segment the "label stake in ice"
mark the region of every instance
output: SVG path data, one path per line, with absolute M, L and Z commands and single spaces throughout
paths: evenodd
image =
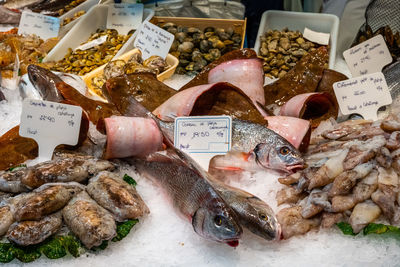
M 306 27 L 304 30 L 303 37 L 308 40 L 312 42 L 317 43 L 323 45 L 328 45 L 329 43 L 330 35 L 329 33 L 325 33 L 313 31 L 309 29 Z
M 81 107 L 53 102 L 38 100 L 26 99 L 23 103 L 22 107 L 21 122 L 20 121 L 19 135 L 25 137 L 34 139 L 38 143 L 39 149 L 39 155 L 40 161 L 50 160 L 56 146 L 60 144 L 75 145 L 78 143 L 82 112 Z
M 231 144 L 232 120 L 230 116 L 195 116 L 191 117 L 179 117 L 175 119 L 174 142 L 174 146 L 190 154 L 201 165 L 206 169 L 208 169 L 208 161 L 215 155 L 225 154 L 231 149 Z
M 382 72 L 378 72 L 334 83 L 333 86 L 335 93 L 341 111 L 343 115 L 358 114 L 362 115 L 365 120 L 377 120 L 377 110 L 381 107 L 392 103 L 392 99 L 384 76 Z
M 343 52 L 343 55 L 353 77 L 364 75 L 381 71 L 383 67 L 392 62 L 392 57 L 382 35 L 378 35 L 365 41 L 360 44 L 349 49 Z
M 143 4 L 137 4 L 119 3 L 117 4 L 113 4 L 109 5 L 108 9 L 107 24 L 107 29 L 113 29 L 117 30 L 119 34 L 127 35 L 130 30 L 134 29 L 138 29 L 142 22 L 143 12 L 143 8 L 144 10 Z
M 23 11 L 21 17 L 18 29 L 18 34 L 24 34 L 28 35 L 31 34 L 35 34 L 44 40 L 58 36 L 60 26 L 60 22 L 59 18 L 48 16 L 41 14 L 28 11 Z
M 143 59 L 147 59 L 151 56 L 156 55 L 161 57 L 165 59 L 167 55 L 174 40 L 174 35 L 153 24 L 149 22 L 145 21 L 140 28 L 137 36 L 134 42 L 134 46 L 138 48 L 142 53 Z

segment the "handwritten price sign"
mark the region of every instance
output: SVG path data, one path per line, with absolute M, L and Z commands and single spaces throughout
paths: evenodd
M 190 154 L 203 168 L 208 169 L 208 163 L 211 158 L 216 155 L 225 154 L 231 149 L 232 118 L 228 116 L 194 116 L 192 117 L 180 117 L 175 119 L 174 138 L 174 146 Z
M 386 81 L 382 72 L 372 73 L 374 74 L 365 75 L 351 79 L 334 83 L 333 87 L 338 101 L 341 112 L 345 115 L 354 114 L 360 114 L 365 119 L 377 120 L 377 110 L 381 107 L 392 103 L 392 100 Z
M 47 101 L 27 99 L 23 102 L 20 127 L 19 132 L 20 136 L 31 138 L 37 142 L 39 146 L 39 157 L 45 160 L 51 159 L 55 147 L 60 144 L 76 145 L 78 141 L 81 121 L 82 111 L 81 107 Z
M 351 72 L 353 77 L 356 77 L 381 71 L 383 67 L 392 62 L 392 58 L 387 46 L 384 40 L 382 35 L 378 35 L 365 41 L 360 44 L 349 49 L 343 52 L 343 55 L 348 66 Z
M 56 37 L 58 36 L 60 26 L 60 22 L 59 18 L 48 16 L 41 14 L 28 11 L 23 11 L 21 17 L 18 29 L 18 34 L 31 34 L 33 33 L 45 40 L 49 38 Z
M 139 48 L 142 53 L 144 59 L 146 59 L 153 55 L 157 55 L 165 59 L 167 55 L 174 40 L 174 35 L 151 23 L 146 21 L 142 25 L 139 30 L 138 36 L 136 38 L 134 44 L 135 47 Z

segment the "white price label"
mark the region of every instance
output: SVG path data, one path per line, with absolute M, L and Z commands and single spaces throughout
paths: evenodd
M 144 10 L 143 4 L 134 4 L 121 3 L 109 5 L 108 9 L 107 24 L 107 29 L 116 29 L 119 34 L 127 35 L 130 30 L 134 29 L 138 29 L 142 22 L 143 12 L 143 8 Z
M 330 35 L 329 33 L 325 33 L 313 31 L 307 28 L 304 29 L 303 37 L 308 40 L 312 42 L 317 43 L 323 45 L 328 45 L 329 43 Z
M 360 114 L 365 120 L 377 120 L 377 110 L 381 107 L 392 103 L 392 99 L 384 76 L 382 72 L 378 72 L 334 83 L 333 86 L 338 103 L 341 111 L 343 115 L 356 114 Z
M 60 22 L 59 18 L 48 16 L 41 14 L 28 11 L 23 11 L 21 17 L 18 29 L 18 34 L 24 34 L 28 35 L 31 34 L 35 34 L 45 40 L 50 38 L 57 37 L 59 32 L 60 26 Z
M 23 103 L 19 133 L 20 136 L 34 139 L 38 143 L 39 149 L 39 157 L 41 161 L 50 160 L 56 146 L 61 144 L 74 145 L 78 143 L 82 112 L 81 107 L 77 106 L 58 103 L 54 102 L 39 100 L 26 99 Z
M 349 49 L 343 52 L 343 55 L 348 66 L 351 72 L 353 77 L 364 75 L 381 71 L 383 67 L 392 62 L 392 57 L 382 35 L 378 35 L 374 37 L 365 41 L 360 44 Z
M 146 21 L 142 23 L 142 25 L 139 30 L 139 32 L 134 42 L 134 46 L 138 48 L 142 53 L 143 59 L 147 59 L 151 56 L 156 55 L 161 57 L 165 59 L 167 55 L 174 40 L 174 35 L 151 23 Z
M 203 168 L 208 169 L 208 163 L 211 158 L 216 155 L 226 154 L 231 148 L 232 124 L 232 120 L 230 116 L 194 116 L 192 117 L 179 117 L 175 119 L 174 138 L 174 146 L 179 149 L 189 153 Z
M 86 50 L 102 44 L 107 41 L 107 35 L 105 35 L 98 38 L 86 43 L 81 45 L 74 49 L 75 50 Z

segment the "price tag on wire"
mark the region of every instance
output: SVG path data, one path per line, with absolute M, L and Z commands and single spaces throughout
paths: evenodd
M 54 102 L 39 100 L 26 99 L 23 103 L 22 107 L 21 122 L 20 121 L 19 135 L 25 137 L 34 139 L 38 143 L 39 149 L 39 155 L 40 161 L 51 160 L 55 147 L 61 144 L 74 145 L 78 143 L 82 112 L 81 107 L 77 106 L 58 103 Z
M 60 26 L 60 19 L 55 17 L 48 16 L 41 14 L 28 11 L 22 11 L 21 17 L 18 29 L 18 34 L 24 34 L 28 35 L 33 33 L 45 40 L 50 38 L 57 37 L 59 32 Z
M 232 120 L 230 116 L 193 116 L 191 117 L 179 117 L 175 119 L 174 138 L 174 146 L 179 149 L 189 153 L 203 168 L 208 169 L 208 163 L 211 158 L 216 155 L 226 154 L 231 149 L 232 127 Z
M 108 9 L 107 24 L 107 29 L 115 29 L 119 32 L 117 33 L 126 35 L 130 31 L 134 29 L 138 29 L 141 23 L 142 23 L 143 13 L 144 8 L 143 4 L 137 4 L 119 3 L 117 4 L 113 4 L 109 5 Z
M 392 62 L 392 57 L 382 35 L 378 35 L 374 37 L 363 42 L 358 45 L 351 48 L 343 52 L 343 55 L 353 77 L 357 77 L 363 75 L 369 74 L 382 71 L 383 67 Z
M 333 86 L 336 97 L 342 114 L 346 115 L 355 114 L 360 114 L 365 120 L 378 120 L 377 112 L 380 107 L 391 104 L 392 100 L 385 78 L 382 72 L 378 72 L 334 83 Z
M 149 22 L 145 21 L 140 28 L 137 36 L 134 42 L 134 46 L 138 48 L 142 53 L 143 59 L 147 59 L 151 56 L 156 55 L 161 57 L 165 59 L 167 55 L 174 40 L 174 35 L 153 24 Z

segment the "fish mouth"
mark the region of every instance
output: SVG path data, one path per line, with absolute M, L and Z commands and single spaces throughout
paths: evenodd
M 305 164 L 294 164 L 296 165 L 291 165 L 286 167 L 286 170 L 290 173 L 294 173 L 300 170 L 302 170 L 306 168 L 308 166 Z
M 229 241 L 227 241 L 226 244 L 232 247 L 237 247 L 239 244 L 239 240 L 237 239 Z

